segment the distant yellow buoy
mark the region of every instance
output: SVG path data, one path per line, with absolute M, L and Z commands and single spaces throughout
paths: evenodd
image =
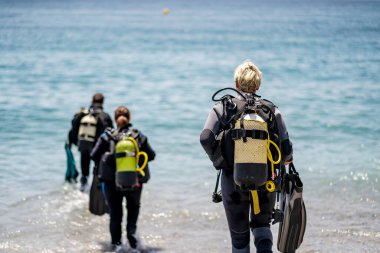
M 164 16 L 165 15 L 169 15 L 170 11 L 169 8 L 164 8 L 163 11 Z

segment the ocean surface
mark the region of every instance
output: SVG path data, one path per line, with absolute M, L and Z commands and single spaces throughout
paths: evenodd
M 88 193 L 78 192 L 78 185 L 64 183 L 66 164 L 64 144 L 73 114 L 82 107 L 87 107 L 94 92 L 102 92 L 105 96 L 105 110 L 111 114 L 119 104 L 131 108 L 133 125 L 148 136 L 158 156 L 151 164 L 152 180 L 144 187 L 138 232 L 147 252 L 231 252 L 231 246 L 223 205 L 210 202 L 217 174 L 199 143 L 199 135 L 212 105 L 211 96 L 217 89 L 234 86 L 233 75 L 235 67 L 246 59 L 254 61 L 263 72 L 263 82 L 259 94 L 275 103 L 283 113 L 294 147 L 294 162 L 304 182 L 304 195 L 308 218 L 304 241 L 298 252 L 380 252 L 380 1 L 342 0 L 213 1 L 209 0 L 179 1 L 118 1 L 0 0 L 0 252 L 106 252 L 110 241 L 107 216 L 97 217 L 88 212 Z M 278 225 L 273 225 L 273 232 L 276 244 Z M 163 15 L 163 8 L 170 8 L 170 15 Z M 78 167 L 79 153 L 73 148 Z

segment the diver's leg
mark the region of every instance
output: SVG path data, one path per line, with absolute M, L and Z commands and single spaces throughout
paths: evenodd
M 235 185 L 232 173 L 227 173 L 223 170 L 221 182 L 223 204 L 224 206 L 229 228 L 230 232 L 232 247 L 232 253 L 249 253 L 250 251 L 249 243 L 250 239 L 249 220 L 249 210 L 250 206 L 249 197 L 248 193 L 235 189 Z
M 127 232 L 127 238 L 132 248 L 136 248 L 137 246 L 137 240 L 136 233 L 138 217 L 139 216 L 140 204 L 142 189 L 142 184 L 141 186 L 132 191 L 126 193 L 127 203 L 127 228 L 126 226 Z
M 82 175 L 80 180 L 81 186 L 80 190 L 83 191 L 84 191 L 84 189 L 87 184 L 87 179 L 88 181 L 90 163 L 91 157 L 90 159 L 90 154 L 83 152 L 81 152 L 81 167 Z
M 264 191 L 266 192 L 258 192 L 259 201 L 260 207 L 260 214 L 255 215 L 251 211 L 251 225 L 252 233 L 254 237 L 254 242 L 258 253 L 272 253 L 273 238 L 272 233 L 270 229 L 270 223 L 272 218 L 272 214 L 275 203 L 276 193 L 271 193 Z
M 111 236 L 112 244 L 116 245 L 121 243 L 121 237 L 122 229 L 121 231 L 122 223 L 122 217 L 123 213 L 122 206 L 123 195 L 115 189 L 115 186 L 111 184 L 107 183 L 105 183 L 105 187 L 104 187 L 106 199 L 108 204 L 110 219 L 110 223 L 109 227 Z
M 90 154 L 83 152 L 81 154 L 81 164 L 82 176 L 88 177 L 89 176 L 90 160 L 91 160 L 90 158 Z

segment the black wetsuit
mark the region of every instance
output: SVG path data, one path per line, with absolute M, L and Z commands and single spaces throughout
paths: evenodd
M 89 110 L 94 110 L 95 114 L 98 119 L 96 129 L 95 144 L 99 137 L 104 131 L 108 127 L 113 127 L 112 119 L 108 114 L 104 112 L 101 104 L 95 103 L 90 106 Z M 78 133 L 80 125 L 80 121 L 85 114 L 79 111 L 74 117 L 72 121 L 72 127 L 68 135 L 69 143 L 76 145 L 78 144 Z M 90 163 L 91 159 L 90 158 L 90 154 L 87 152 L 81 152 L 81 168 L 82 176 L 81 181 L 85 180 L 89 175 Z
M 270 193 L 266 191 L 258 191 L 259 202 L 261 211 L 258 215 L 254 215 L 252 209 L 250 213 L 251 202 L 249 194 L 249 191 L 242 191 L 235 185 L 233 173 L 233 167 L 224 163 L 221 164 L 216 149 L 218 143 L 216 140 L 217 135 L 221 132 L 222 122 L 228 122 L 229 116 L 222 103 L 217 103 L 211 111 L 206 122 L 200 137 L 201 144 L 216 168 L 222 170 L 221 186 L 222 188 L 222 198 L 231 236 L 232 248 L 232 253 L 246 253 L 250 252 L 249 246 L 250 238 L 250 227 L 255 239 L 255 245 L 258 252 L 272 252 L 272 234 L 270 230 L 270 223 L 272 216 L 272 212 L 275 202 L 275 193 Z M 278 109 L 275 107 L 274 112 L 276 119 L 282 153 L 282 161 L 288 161 L 292 159 L 292 145 L 289 139 L 285 124 Z M 237 99 L 236 102 L 242 101 Z
M 121 243 L 123 209 L 122 204 L 123 198 L 126 197 L 127 219 L 127 224 L 126 228 L 127 232 L 127 236 L 134 235 L 136 231 L 139 212 L 142 189 L 142 185 L 148 181 L 150 176 L 148 164 L 144 170 L 147 176 L 139 178 L 139 185 L 132 190 L 124 191 L 118 190 L 115 184 L 115 172 L 116 168 L 115 163 L 114 153 L 110 153 L 112 146 L 116 144 L 115 142 L 111 140 L 111 136 L 105 133 L 100 137 L 91 153 L 91 157 L 96 163 L 100 163 L 100 171 L 98 176 L 103 182 L 106 199 L 109 207 L 110 221 L 110 229 L 112 244 L 117 244 Z M 155 153 L 149 144 L 146 136 L 136 130 L 131 130 L 139 134 L 136 139 L 140 150 L 146 152 L 148 156 L 148 161 L 152 161 L 155 157 Z M 127 128 L 117 130 L 117 133 L 123 133 L 131 131 Z

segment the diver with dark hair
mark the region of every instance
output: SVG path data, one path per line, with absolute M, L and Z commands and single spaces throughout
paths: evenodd
M 230 232 L 233 253 L 250 253 L 250 229 L 254 237 L 254 243 L 258 253 L 272 253 L 273 237 L 270 228 L 276 197 L 274 190 L 278 187 L 278 180 L 282 165 L 292 162 L 292 147 L 284 121 L 277 107 L 269 101 L 261 98 L 256 94 L 261 82 L 261 72 L 252 62 L 247 61 L 237 67 L 235 71 L 235 80 L 237 97 L 227 95 L 216 101 L 220 101 L 212 109 L 207 119 L 203 130 L 200 136 L 200 142 L 216 169 L 221 171 L 221 196 L 215 191 L 213 198 L 214 202 L 223 201 L 225 211 Z M 213 95 L 214 100 L 218 92 Z
M 149 144 L 147 136 L 136 129 L 132 129 L 130 124 L 131 116 L 127 107 L 123 106 L 119 106 L 115 111 L 115 118 L 117 129 L 108 128 L 100 137 L 91 153 L 91 158 L 97 163 L 99 163 L 99 172 L 98 176 L 103 185 L 107 203 L 109 208 L 110 222 L 109 227 L 111 235 L 111 243 L 115 249 L 121 246 L 123 208 L 122 203 L 124 198 L 126 199 L 127 217 L 127 223 L 126 225 L 127 239 L 132 249 L 136 249 L 138 245 L 138 239 L 136 235 L 138 215 L 139 215 L 141 195 L 144 183 L 147 183 L 150 178 L 148 163 L 155 158 L 155 153 Z
M 113 127 L 112 119 L 107 113 L 103 111 L 103 107 L 104 97 L 101 93 L 95 93 L 92 99 L 92 102 L 88 110 L 83 108 L 79 112 L 74 115 L 72 122 L 72 126 L 68 134 L 69 146 L 71 149 L 72 144 L 77 145 L 79 151 L 81 155 L 81 167 L 80 190 L 84 191 L 87 185 L 90 167 L 90 153 L 100 135 L 102 134 L 107 127 Z

